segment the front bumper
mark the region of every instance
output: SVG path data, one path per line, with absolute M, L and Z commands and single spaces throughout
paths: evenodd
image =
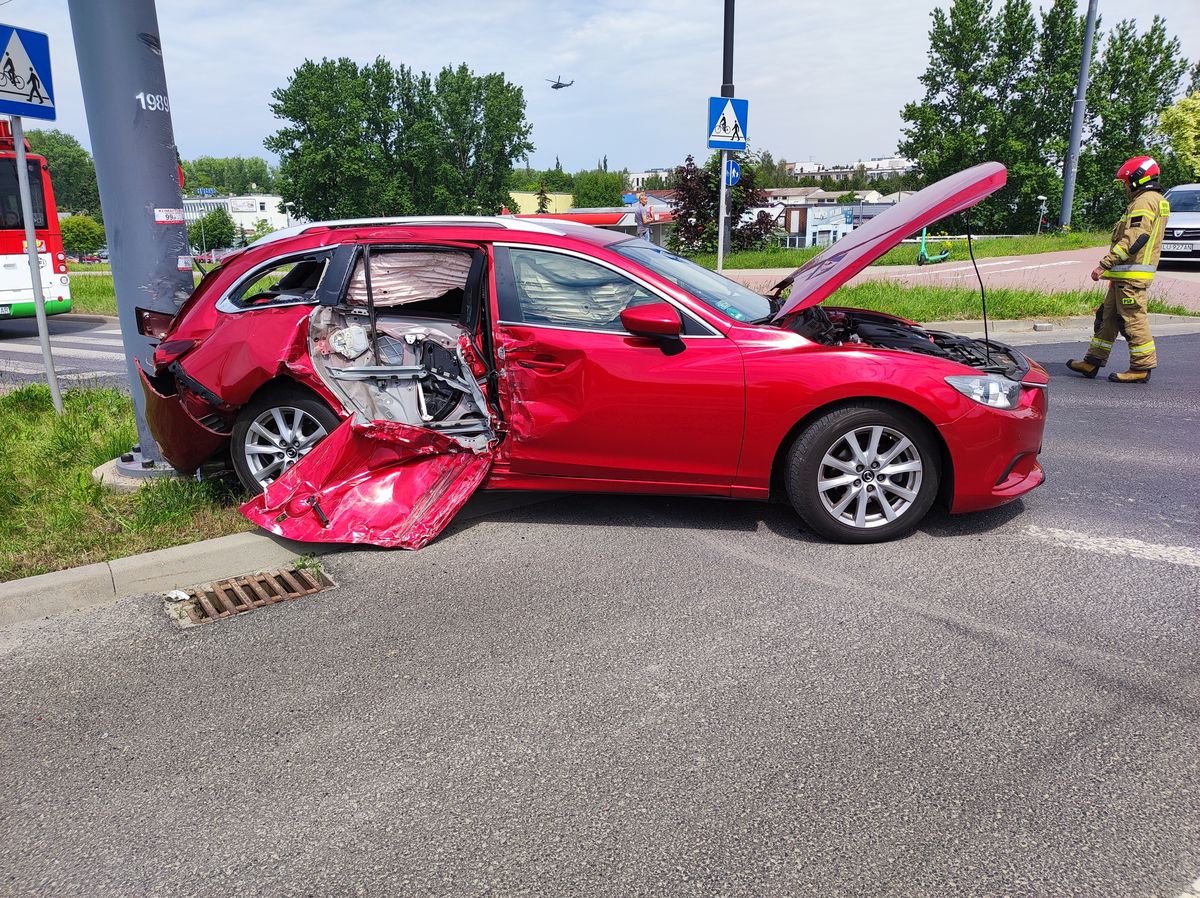
M 977 511 L 1000 506 L 1017 498 L 1044 483 L 1045 474 L 1038 461 L 1046 421 L 1047 391 L 1044 386 L 1028 386 L 1023 389 L 1021 404 L 1014 410 L 1003 410 L 977 405 L 960 418 L 939 429 L 949 450 L 953 467 L 953 490 L 950 509 L 952 513 Z
M 173 378 L 168 382 L 159 381 L 157 386 L 143 370 L 140 363 L 136 363 L 144 394 L 147 424 L 164 457 L 180 472 L 191 473 L 216 452 L 229 438 L 229 434 L 219 432 L 203 424 L 190 414 L 178 393 L 171 393 Z

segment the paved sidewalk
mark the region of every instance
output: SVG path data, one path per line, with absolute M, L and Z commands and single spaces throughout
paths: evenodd
M 1078 250 L 980 259 L 978 265 L 986 287 L 1022 289 L 1052 292 L 1083 290 L 1102 291 L 1104 285 L 1091 282 L 1089 274 L 1103 253 L 1102 247 Z M 926 266 L 870 266 L 850 280 L 851 285 L 874 281 L 890 281 L 904 286 L 977 287 L 975 271 L 970 263 L 955 262 Z M 1150 288 L 1151 297 L 1200 313 L 1200 283 L 1183 263 L 1171 263 L 1172 267 L 1160 269 Z M 766 292 L 795 269 L 788 268 L 766 269 L 726 269 L 725 275 L 759 292 Z

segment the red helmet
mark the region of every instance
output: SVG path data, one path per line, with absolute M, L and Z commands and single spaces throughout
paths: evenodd
M 1136 156 L 1127 160 L 1118 170 L 1116 174 L 1116 180 L 1128 183 L 1131 188 L 1141 187 L 1158 178 L 1160 174 L 1159 164 L 1150 156 Z

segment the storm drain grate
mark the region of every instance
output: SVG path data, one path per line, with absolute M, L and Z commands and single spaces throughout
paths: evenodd
M 227 579 L 171 593 L 167 598 L 168 612 L 184 627 L 214 622 L 266 606 L 310 595 L 334 586 L 334 582 L 319 568 L 303 568 L 292 567 Z

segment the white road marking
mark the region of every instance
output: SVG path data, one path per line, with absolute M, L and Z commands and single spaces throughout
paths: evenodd
M 1116 556 L 1131 557 L 1147 561 L 1162 562 L 1200 568 L 1200 549 L 1184 546 L 1160 545 L 1130 538 L 1109 537 L 1063 529 L 1043 527 L 1031 525 L 1023 529 L 1026 534 L 1050 543 L 1081 551 Z
M 888 278 L 897 279 L 917 275 L 947 279 L 959 279 L 972 276 L 975 272 L 971 266 L 957 268 L 939 269 L 924 269 L 917 271 L 909 271 L 896 274 L 889 274 Z M 1065 260 L 1060 261 L 1005 268 L 1001 273 L 1021 271 L 1069 265 L 1081 264 L 1079 260 Z M 983 268 L 995 265 L 1012 265 L 1018 259 L 999 263 L 980 263 L 979 268 Z M 956 274 L 956 272 L 969 272 L 966 274 Z
M 79 349 L 56 345 L 53 340 L 51 344 L 52 355 L 56 357 L 61 356 L 68 358 L 111 361 L 124 358 L 123 351 L 115 349 L 109 352 Z M 0 355 L 11 352 L 35 355 L 41 355 L 41 349 L 39 345 L 15 343 L 0 344 Z
M 56 373 L 59 380 L 76 381 L 90 380 L 120 376 L 121 372 L 95 370 L 79 371 L 69 367 L 60 368 L 56 363 Z M 6 374 L 13 375 L 44 375 L 45 371 L 41 363 L 24 362 L 0 358 L 0 377 Z

